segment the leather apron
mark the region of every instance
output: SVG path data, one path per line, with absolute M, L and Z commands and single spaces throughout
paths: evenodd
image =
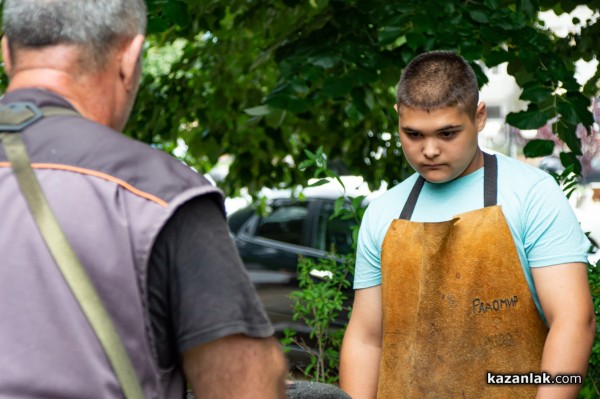
M 513 398 L 534 398 L 537 386 L 533 385 L 491 385 L 487 383 L 487 372 L 506 374 L 539 372 L 543 348 L 548 330 L 540 316 L 533 301 L 510 230 L 497 200 L 497 161 L 495 156 L 484 153 L 484 208 L 460 214 L 448 221 L 433 223 L 420 223 L 409 221 L 425 180 L 420 176 L 409 196 L 399 219 L 393 221 L 385 236 L 381 257 L 383 320 L 383 336 L 378 398 L 502 399 Z

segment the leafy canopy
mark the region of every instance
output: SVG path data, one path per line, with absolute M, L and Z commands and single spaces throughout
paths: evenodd
M 271 1 L 243 0 L 147 0 L 149 15 L 149 32 L 142 85 L 126 133 L 170 152 L 174 151 L 193 167 L 208 172 L 224 153 L 234 158 L 226 180 L 220 184 L 229 195 L 247 186 L 252 193 L 264 186 L 288 185 L 305 182 L 305 174 L 296 167 L 306 150 L 321 147 L 338 173 L 360 174 L 374 187 L 385 179 L 392 185 L 412 172 L 403 158 L 396 133 L 397 117 L 393 109 L 395 84 L 404 65 L 417 54 L 431 49 L 448 49 L 456 51 L 473 63 L 481 86 L 488 81 L 480 65 L 491 67 L 507 61 L 509 71 L 523 90 L 521 98 L 529 102 L 527 110 L 507 115 L 507 121 L 519 129 L 536 129 L 551 122 L 553 132 L 567 145 L 563 162 L 577 164 L 582 142 L 576 136 L 576 125 L 591 126 L 590 100 L 598 91 L 600 71 L 582 88 L 574 78 L 574 62 L 580 59 L 589 60 L 597 56 L 600 22 L 583 21 L 581 32 L 562 38 L 553 36 L 538 19 L 537 11 L 552 9 L 559 15 L 583 4 L 598 12 L 600 0 L 426 0 L 293 0 Z M 529 155 L 541 155 L 548 151 L 549 145 L 535 142 L 526 150 Z
M 554 130 L 574 155 L 581 154 L 580 143 L 575 133 L 578 123 L 591 127 L 590 99 L 598 90 L 599 72 L 583 89 L 574 78 L 574 62 L 581 58 L 589 60 L 596 56 L 595 39 L 600 36 L 600 23 L 587 21 L 580 33 L 559 39 L 543 27 L 537 16 L 539 10 L 552 9 L 560 15 L 583 3 L 596 10 L 600 9 L 600 1 L 498 0 L 467 1 L 445 0 L 413 1 L 365 0 L 204 1 L 178 0 L 147 0 L 150 14 L 150 29 L 147 64 L 163 64 L 163 68 L 148 69 L 128 131 L 133 136 L 172 151 L 180 138 L 188 145 L 185 160 L 194 166 L 208 172 L 222 154 L 234 155 L 234 161 L 223 187 L 230 194 L 246 186 L 253 192 L 261 187 L 305 182 L 303 173 L 294 167 L 303 156 L 303 150 L 322 146 L 339 172 L 363 175 L 371 185 L 377 186 L 381 180 L 400 181 L 412 172 L 402 157 L 396 133 L 397 118 L 393 109 L 395 84 L 404 65 L 417 54 L 432 49 L 453 49 L 472 62 L 482 86 L 487 80 L 478 60 L 489 68 L 508 61 L 508 71 L 523 89 L 521 99 L 529 101 L 528 110 L 508 115 L 507 122 L 520 129 L 536 129 L 554 119 Z M 535 155 L 548 147 L 537 142 L 527 153 Z M 563 159 L 577 162 L 575 155 Z

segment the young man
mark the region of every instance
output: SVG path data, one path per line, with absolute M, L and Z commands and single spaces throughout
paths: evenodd
M 359 236 L 354 286 L 356 291 L 353 313 L 344 339 L 341 363 L 341 387 L 355 399 L 377 398 L 477 398 L 494 399 L 517 398 L 575 398 L 581 385 L 495 385 L 497 374 L 525 374 L 536 383 L 542 378 L 528 373 L 573 374 L 584 377 L 595 333 L 595 318 L 587 281 L 586 254 L 589 244 L 563 194 L 550 175 L 504 156 L 485 154 L 478 146 L 478 133 L 484 128 L 486 120 L 485 103 L 478 103 L 478 86 L 473 70 L 462 58 L 451 52 L 435 51 L 417 56 L 403 71 L 397 90 L 400 141 L 407 160 L 417 173 L 372 202 L 364 216 Z
M 40 234 L 24 198 L 24 185 L 17 184 L 17 165 L 6 158 L 15 135 L 22 138 L 33 169 L 52 211 L 101 298 L 131 363 L 141 398 L 184 398 L 188 383 L 198 398 L 284 398 L 285 361 L 270 324 L 228 233 L 221 193 L 204 179 L 169 155 L 119 134 L 132 108 L 139 82 L 146 18 L 144 0 L 4 0 L 3 64 L 11 83 L 2 99 L 0 162 L 0 307 L 0 398 L 120 398 L 132 379 L 117 378 L 115 362 L 110 362 Z M 28 103 L 27 109 L 50 109 L 61 114 L 33 119 L 19 132 L 4 133 L 16 124 L 8 120 L 16 103 Z

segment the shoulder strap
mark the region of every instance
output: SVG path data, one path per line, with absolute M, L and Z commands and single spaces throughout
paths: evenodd
M 101 344 L 120 383 L 126 398 L 143 398 L 142 390 L 130 360 L 118 335 L 113 323 L 88 275 L 68 241 L 63 231 L 50 208 L 31 165 L 19 131 L 44 116 L 57 115 L 79 115 L 74 111 L 58 107 L 38 108 L 28 103 L 22 107 L 11 108 L 6 106 L 0 106 L 0 139 L 18 182 L 19 187 L 33 216 L 39 230 L 57 265 Z M 32 110 L 28 114 L 25 110 Z M 20 127 L 17 131 L 14 127 Z
M 417 179 L 401 212 L 399 219 L 404 220 L 410 220 L 416 206 L 417 200 L 424 185 L 425 180 L 420 174 Z
M 488 207 L 497 205 L 497 196 L 498 174 L 498 170 L 497 159 L 495 155 L 489 154 L 484 152 L 484 207 Z

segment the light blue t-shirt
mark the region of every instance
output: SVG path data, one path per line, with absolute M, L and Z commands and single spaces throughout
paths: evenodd
M 562 190 L 549 174 L 526 164 L 500 154 L 496 154 L 498 161 L 498 200 L 511 231 L 530 291 L 539 311 L 543 315 L 534 284 L 530 268 L 577 262 L 587 262 L 586 256 L 590 243 L 583 232 Z M 398 218 L 418 176 L 416 173 L 371 202 L 366 211 L 359 231 L 354 283 L 354 289 L 367 288 L 381 284 L 381 249 L 384 238 L 393 219 Z M 417 202 L 411 220 L 417 222 L 437 222 L 450 220 L 457 214 L 483 208 L 483 167 L 473 173 L 446 183 L 425 183 Z

